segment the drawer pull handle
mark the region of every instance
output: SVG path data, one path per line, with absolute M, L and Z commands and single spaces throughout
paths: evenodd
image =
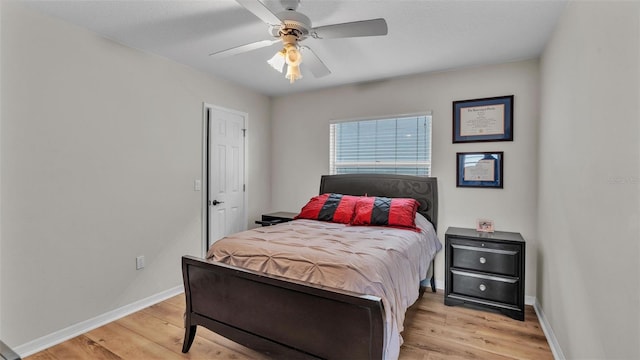
M 481 264 L 485 264 L 486 263 L 486 259 L 485 257 L 481 257 L 480 256 L 479 261 Z
M 480 291 L 484 291 L 483 292 L 486 290 L 486 286 L 484 284 L 480 284 L 479 287 Z

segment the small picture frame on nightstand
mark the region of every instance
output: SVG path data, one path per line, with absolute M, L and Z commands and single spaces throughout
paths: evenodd
M 480 232 L 484 232 L 493 233 L 494 231 L 494 224 L 493 220 L 480 218 L 476 220 L 476 231 Z

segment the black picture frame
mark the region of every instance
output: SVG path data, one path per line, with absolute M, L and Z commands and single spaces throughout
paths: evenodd
M 477 142 L 498 141 L 513 141 L 513 121 L 514 95 L 466 100 L 453 101 L 453 143 Z
M 499 151 L 494 151 L 490 152 L 460 152 L 456 153 L 457 164 L 456 187 L 496 188 L 503 188 L 504 178 L 503 165 L 504 153 Z

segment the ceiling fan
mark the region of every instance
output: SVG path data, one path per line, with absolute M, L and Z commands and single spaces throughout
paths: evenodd
M 241 5 L 269 25 L 269 33 L 275 39 L 263 40 L 212 53 L 209 56 L 216 58 L 226 57 L 273 45 L 281 41 L 284 47 L 267 62 L 281 73 L 287 64 L 286 78 L 292 83 L 302 77 L 299 66 L 303 58 L 305 64 L 315 77 L 324 77 L 332 72 L 309 47 L 299 43 L 310 36 L 316 39 L 324 39 L 387 35 L 387 24 L 384 18 L 327 25 L 313 28 L 309 18 L 305 15 L 296 11 L 301 0 L 279 0 L 285 10 L 276 14 L 271 11 L 259 0 L 235 0 Z

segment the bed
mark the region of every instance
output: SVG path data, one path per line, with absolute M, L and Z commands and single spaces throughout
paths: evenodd
M 399 343 L 393 345 L 392 332 L 401 332 L 401 326 L 393 330 L 390 317 L 401 320 L 407 307 L 398 306 L 402 313 L 389 310 L 398 304 L 389 301 L 389 296 L 373 291 L 355 291 L 332 284 L 328 286 L 313 279 L 312 283 L 220 262 L 185 256 L 182 260 L 182 266 L 186 299 L 184 352 L 188 352 L 193 342 L 198 324 L 234 341 L 274 357 L 281 358 L 374 359 L 398 357 Z M 419 204 L 417 212 L 431 223 L 434 236 L 437 223 L 437 183 L 435 178 L 398 175 L 360 174 L 325 176 L 321 177 L 320 194 L 331 193 L 361 196 L 416 199 Z M 267 236 L 276 239 L 288 227 L 298 232 L 331 231 L 346 232 L 357 227 L 334 229 L 335 224 L 324 224 L 311 220 L 298 220 L 288 223 L 240 233 L 237 241 Z M 432 290 L 435 291 L 433 264 L 436 249 L 423 266 L 430 277 Z M 398 239 L 411 236 L 411 230 L 395 230 L 384 233 L 398 234 Z M 418 291 L 420 279 L 416 279 L 414 290 Z M 367 231 L 374 231 L 373 227 L 368 227 Z M 305 225 L 309 230 L 299 229 Z

